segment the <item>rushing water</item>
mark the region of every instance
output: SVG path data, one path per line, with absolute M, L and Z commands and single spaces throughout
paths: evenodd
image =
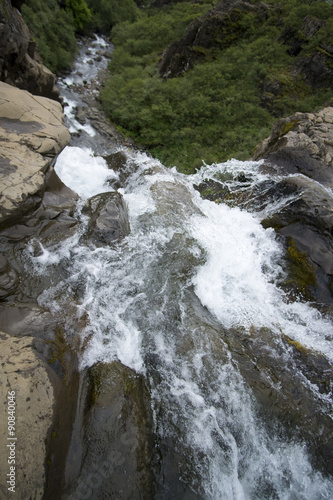
M 165 168 L 156 160 L 143 153 L 128 151 L 128 174 L 121 190 L 129 210 L 131 234 L 122 241 L 109 247 L 93 248 L 79 243 L 86 221 L 77 209 L 82 225 L 77 234 L 61 245 L 47 248 L 37 257 L 32 257 L 36 272 L 41 274 L 61 264 L 68 267 L 68 277 L 39 296 L 39 303 L 59 314 L 68 301 L 76 301 L 77 314 L 89 318 L 81 338 L 89 341 L 81 359 L 81 367 L 91 366 L 98 361 L 117 360 L 145 376 L 150 385 L 156 432 L 162 442 L 171 443 L 177 451 L 179 477 L 201 498 L 221 500 L 262 499 L 328 499 L 333 497 L 333 481 L 313 468 L 306 442 L 298 438 L 293 440 L 277 422 L 273 428 L 266 425 L 255 398 L 229 345 L 227 332 L 240 331 L 248 339 L 262 328 L 269 332 L 270 343 L 267 347 L 273 359 L 282 347 L 281 332 L 305 346 L 319 351 L 333 362 L 333 325 L 313 308 L 301 302 L 289 303 L 275 283 L 283 272 L 279 264 L 283 252 L 272 229 L 264 230 L 260 223 L 270 210 L 268 205 L 263 211 L 254 213 L 201 199 L 193 185 L 206 178 L 220 176 L 229 177 L 231 186 L 241 171 L 255 182 L 267 179 L 260 169 L 261 163 L 232 161 L 214 166 L 204 165 L 197 174 L 189 177 Z M 86 146 L 85 137 L 93 135 L 97 141 L 96 133 L 89 125 L 81 134 L 82 146 L 68 146 L 57 160 L 56 171 L 64 182 L 81 196 L 81 206 L 85 199 L 100 192 L 109 191 L 118 174 L 107 169 L 105 161 Z M 320 394 L 316 386 L 304 380 L 315 400 L 320 400 L 328 415 L 332 410 L 328 395 Z M 72 113 L 76 97 L 74 90 L 67 89 L 71 94 L 67 117 L 73 132 L 80 128 Z M 62 88 L 77 83 L 73 77 L 68 77 Z M 287 366 L 289 351 L 285 347 L 283 353 Z M 278 203 L 288 203 L 287 197 Z

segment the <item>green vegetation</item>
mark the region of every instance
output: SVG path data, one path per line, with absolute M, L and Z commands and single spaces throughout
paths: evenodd
M 139 16 L 140 12 L 135 3 L 134 0 L 86 0 L 92 14 L 92 18 L 89 26 L 93 31 L 102 32 L 109 35 L 111 29 L 114 25 L 125 21 L 134 22 Z
M 287 27 L 301 39 L 300 29 L 306 16 L 318 17 L 326 20 L 326 25 L 321 28 L 302 49 L 299 57 L 309 55 L 333 35 L 333 7 L 323 2 L 272 0 L 265 16 L 259 19 L 254 13 L 239 11 L 219 28 L 213 36 L 216 43 L 213 48 L 206 49 L 200 46 L 188 48 L 197 56 L 194 66 L 182 75 L 164 80 L 158 73 L 158 63 L 164 51 L 172 42 L 180 39 L 190 23 L 212 8 L 212 2 L 191 3 L 187 2 L 172 3 L 160 9 L 144 9 L 137 21 L 118 24 L 112 29 L 112 40 L 116 47 L 110 66 L 111 75 L 102 94 L 103 106 L 111 120 L 118 125 L 120 131 L 131 136 L 141 146 L 148 149 L 165 164 L 189 173 L 200 167 L 203 159 L 206 163 L 225 160 L 229 158 L 248 159 L 257 143 L 270 134 L 272 125 L 278 116 L 284 116 L 297 111 L 311 111 L 324 104 L 331 96 L 331 90 L 325 88 L 314 92 L 311 86 L 305 83 L 302 75 L 294 76 L 292 68 L 297 58 L 288 53 L 288 45 L 281 39 L 281 34 Z M 264 82 L 268 83 L 267 89 L 263 90 Z M 267 102 L 263 104 L 263 93 Z M 270 92 L 271 86 L 276 92 Z
M 87 5 L 84 0 L 66 0 L 66 9 L 72 13 L 74 21 L 74 28 L 77 30 L 81 29 L 90 21 L 92 16 L 90 11 Z
M 76 51 L 77 46 L 75 36 L 74 18 L 71 10 L 61 9 L 57 0 L 28 0 L 22 6 L 22 14 L 26 23 L 33 34 L 36 42 L 37 50 L 46 66 L 53 72 L 60 72 L 70 68 Z
M 67 70 L 71 67 L 77 48 L 75 34 L 83 30 L 94 30 L 108 34 L 113 25 L 126 20 L 133 21 L 137 18 L 139 11 L 133 0 L 86 0 L 27 0 L 22 6 L 22 15 L 26 23 L 33 34 L 37 49 L 45 65 L 53 72 L 60 73 Z

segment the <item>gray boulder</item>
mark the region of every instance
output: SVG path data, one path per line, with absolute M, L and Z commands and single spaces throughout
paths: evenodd
M 99 194 L 89 199 L 81 212 L 90 216 L 87 231 L 83 237 L 83 241 L 92 243 L 97 246 L 107 245 L 123 238 L 130 233 L 130 229 L 126 204 L 121 194 L 117 192 L 109 192 Z

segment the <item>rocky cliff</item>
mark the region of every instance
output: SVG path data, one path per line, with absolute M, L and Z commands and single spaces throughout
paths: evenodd
M 19 10 L 18 10 L 23 2 L 18 2 L 7 0 L 0 0 L 0 80 L 9 84 L 28 91 L 36 95 L 44 96 L 58 100 L 59 98 L 59 92 L 55 85 L 55 76 L 43 65 L 41 60 L 35 50 L 35 45 L 30 32 L 23 20 Z
M 20 90 L 0 81 L 0 137 L 1 145 L 0 164 L 1 168 L 0 209 L 0 225 L 12 223 L 24 213 L 36 207 L 41 201 L 48 177 L 51 171 L 51 164 L 56 155 L 63 149 L 70 139 L 70 135 L 63 123 L 63 112 L 61 106 L 58 102 L 44 97 L 34 96 L 26 91 Z

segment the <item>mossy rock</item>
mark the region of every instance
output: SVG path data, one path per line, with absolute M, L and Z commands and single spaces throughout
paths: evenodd
M 282 287 L 285 288 L 299 297 L 305 300 L 311 300 L 312 297 L 311 288 L 317 286 L 317 280 L 315 272 L 315 266 L 310 261 L 306 252 L 302 252 L 298 249 L 294 239 L 290 236 L 287 240 L 287 244 L 286 257 L 288 278 L 282 283 Z

